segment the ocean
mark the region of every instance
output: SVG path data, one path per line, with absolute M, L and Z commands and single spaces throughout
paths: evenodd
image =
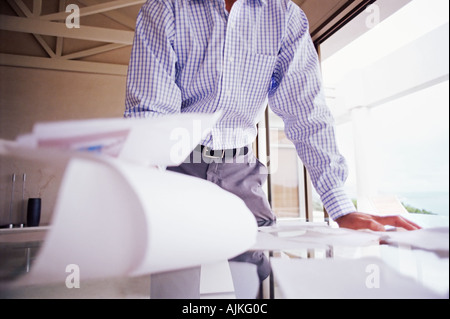
M 416 208 L 426 210 L 438 215 L 445 216 L 449 217 L 449 192 L 436 192 L 420 193 L 401 193 L 397 194 L 399 199 L 402 203 L 407 204 Z

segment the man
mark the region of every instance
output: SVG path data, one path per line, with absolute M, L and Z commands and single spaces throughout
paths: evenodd
M 287 135 L 294 143 L 303 162 L 306 166 L 329 214 L 342 228 L 384 230 L 384 225 L 390 225 L 412 230 L 419 227 L 400 217 L 377 217 L 357 212 L 353 204 L 342 190 L 347 174 L 346 165 L 335 144 L 333 120 L 325 103 L 321 84 L 319 61 L 308 31 L 308 21 L 301 9 L 289 0 L 212 0 L 150 0 L 142 7 L 137 20 L 136 35 L 128 73 L 125 117 L 153 116 L 183 112 L 203 112 L 210 113 L 220 110 L 224 113 L 216 128 L 202 144 L 216 152 L 208 152 L 214 156 L 225 150 L 241 149 L 249 146 L 256 136 L 256 124 L 266 105 L 266 99 L 274 112 L 284 119 Z M 258 210 L 260 221 L 274 218 L 271 212 Z M 236 170 L 242 173 L 242 167 L 236 164 Z
M 378 217 L 358 212 L 343 190 L 343 186 L 347 176 L 347 166 L 336 146 L 332 116 L 326 105 L 321 80 L 319 60 L 309 33 L 307 18 L 299 6 L 288 0 L 150 0 L 142 8 L 138 16 L 134 44 L 128 72 L 125 117 L 150 117 L 183 112 L 199 112 L 210 113 L 221 111 L 222 115 L 218 123 L 185 163 L 171 170 L 209 180 L 242 198 L 253 213 L 259 224 L 274 221 L 275 217 L 260 186 L 264 181 L 264 166 L 255 159 L 250 147 L 257 135 L 256 126 L 267 105 L 284 120 L 286 135 L 294 144 L 330 217 L 342 227 L 383 231 L 385 224 L 412 230 L 420 227 L 400 217 Z M 193 159 L 199 152 L 202 156 L 200 163 L 194 163 Z

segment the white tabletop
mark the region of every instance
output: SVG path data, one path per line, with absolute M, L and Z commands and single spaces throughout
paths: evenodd
M 378 232 L 349 230 L 331 227 L 324 223 L 308 223 L 296 221 L 283 221 L 272 226 L 260 227 L 257 241 L 254 248 L 270 252 L 272 269 L 274 298 L 299 299 L 309 298 L 320 299 L 349 298 L 353 299 L 368 298 L 372 299 L 383 298 L 433 298 L 449 298 L 449 227 L 427 228 L 412 232 L 400 231 Z

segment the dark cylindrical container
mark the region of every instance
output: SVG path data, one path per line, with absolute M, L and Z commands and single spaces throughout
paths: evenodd
M 40 221 L 41 209 L 41 198 L 29 198 L 28 200 L 27 213 L 27 227 L 34 227 L 39 226 Z

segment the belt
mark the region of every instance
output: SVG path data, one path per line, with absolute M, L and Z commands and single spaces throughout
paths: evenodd
M 216 159 L 222 159 L 226 157 L 234 157 L 238 155 L 247 155 L 249 151 L 249 147 L 245 146 L 240 148 L 214 150 L 208 147 L 203 145 L 199 145 L 196 149 L 200 151 L 202 154 L 203 158 Z

